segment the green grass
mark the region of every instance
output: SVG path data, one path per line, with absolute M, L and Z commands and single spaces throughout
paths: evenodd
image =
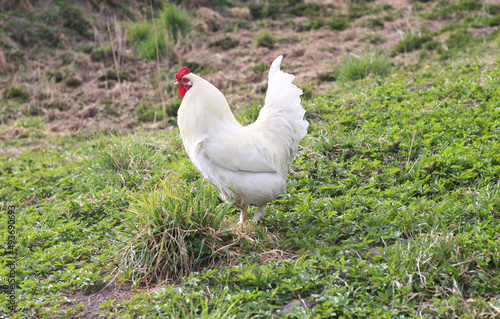
M 492 17 L 487 20 L 487 25 L 490 26 L 499 26 L 500 24 L 500 14 L 499 14 L 497 15 L 496 15 Z
M 348 17 L 347 16 L 337 15 L 338 16 L 333 16 L 327 23 L 331 30 L 340 31 L 344 30 L 348 27 L 349 23 Z
M 99 310 L 104 317 L 135 318 L 277 318 L 282 307 L 298 300 L 315 303 L 313 309 L 295 307 L 286 318 L 425 318 L 496 318 L 500 304 L 500 89 L 498 30 L 484 38 L 474 37 L 474 29 L 497 25 L 500 6 L 462 0 L 442 3 L 432 12 L 439 21 L 451 14 L 455 23 L 442 28 L 434 37 L 407 38 L 398 52 L 420 55 L 421 62 L 396 65 L 385 52 L 345 56 L 343 65 L 319 75 L 317 80 L 298 84 L 304 91 L 303 103 L 310 126 L 290 173 L 286 192 L 268 206 L 262 224 L 242 229 L 235 226 L 239 212 L 218 198 L 216 190 L 201 178 L 186 155 L 177 129 L 141 131 L 131 134 L 61 135 L 48 129 L 53 124 L 43 108 L 64 110 L 81 101 L 54 99 L 53 90 L 37 90 L 33 74 L 20 69 L 1 93 L 0 121 L 11 121 L 0 127 L 16 137 L 0 140 L 0 155 L 0 238 L 2 243 L 0 285 L 7 284 L 7 261 L 16 261 L 17 307 L 14 318 L 39 317 L 56 318 L 79 317 L 85 307 L 78 295 L 95 300 L 112 281 L 133 287 L 123 297 L 101 301 Z M 34 49 L 61 45 L 58 29 L 73 43 L 88 38 L 86 21 L 72 2 L 57 1 L 58 5 L 46 10 L 1 12 L 0 44 L 9 61 L 21 61 L 34 53 L 18 51 L 21 45 Z M 255 18 L 301 15 L 310 18 L 305 27 L 312 29 L 327 24 L 334 30 L 344 30 L 360 16 L 373 28 L 383 25 L 377 13 L 392 8 L 371 6 L 370 1 L 350 1 L 347 15 L 299 0 L 289 0 L 281 12 L 277 1 L 247 2 Z M 130 24 L 129 41 L 144 58 L 155 59 L 189 34 L 190 27 L 164 28 L 184 14 L 168 14 L 156 7 L 158 39 L 152 36 L 152 20 Z M 143 122 L 164 121 L 173 124 L 180 99 L 153 104 L 141 96 L 133 115 Z M 77 76 L 78 54 L 56 51 L 66 68 L 50 72 L 50 81 L 59 82 Z M 76 47 L 96 61 L 113 62 L 112 46 L 104 43 Z M 3 252 L 8 241 L 6 206 L 16 206 L 16 241 L 14 257 Z M 234 111 L 245 125 L 256 120 L 261 106 L 256 99 Z M 119 102 L 110 97 L 97 102 L 107 116 L 120 116 Z M 207 61 L 181 61 L 196 73 L 208 74 L 214 71 Z M 116 71 L 103 71 L 95 81 L 116 80 Z M 257 64 L 249 71 L 266 75 L 269 64 Z M 329 86 L 329 93 L 318 97 L 316 81 Z M 6 293 L 0 292 L 0 315 L 7 311 Z M 359 38 L 370 43 L 384 42 L 378 36 Z M 135 75 L 119 72 L 120 79 L 132 81 Z M 418 15 L 432 15 L 420 12 L 427 4 L 414 5 Z M 259 35 L 259 23 L 245 22 Z M 230 7 L 230 2 L 222 0 L 217 4 Z M 172 92 L 173 83 L 164 88 Z
M 269 31 L 265 30 L 264 30 L 260 32 L 255 36 L 255 45 L 258 47 L 265 47 L 271 49 L 273 48 L 276 41 L 274 36 Z
M 257 73 L 262 74 L 269 69 L 269 65 L 263 62 L 251 68 L 252 71 Z
M 219 47 L 223 49 L 224 50 L 229 50 L 238 46 L 239 45 L 239 41 L 229 36 L 225 36 L 225 37 L 218 39 L 209 43 L 209 47 Z
M 321 10 L 325 9 L 325 5 L 314 3 L 307 3 L 303 0 L 291 0 L 285 1 L 271 0 L 262 2 L 254 0 L 247 5 L 252 16 L 258 19 L 270 18 L 275 18 L 279 15 L 284 16 L 293 16 L 316 17 L 320 14 Z
M 130 33 L 129 40 L 136 48 L 142 58 L 148 60 L 155 60 L 157 56 L 162 56 L 173 52 L 175 44 L 182 39 L 185 38 L 191 29 L 191 20 L 190 13 L 182 8 L 171 4 L 167 4 L 158 12 L 158 17 L 150 20 L 140 21 L 131 23 L 127 26 Z
M 173 37 L 176 41 L 180 38 L 186 35 L 190 28 L 189 16 L 186 12 L 172 5 L 168 4 L 160 13 L 160 17 L 159 17 L 161 24 Z
M 5 89 L 4 94 L 4 98 L 7 99 L 12 99 L 17 98 L 23 100 L 27 99 L 31 95 L 27 92 L 26 88 L 20 85 L 15 85 Z
M 400 53 L 411 52 L 417 50 L 421 48 L 423 44 L 432 40 L 432 36 L 426 35 L 421 35 L 423 36 L 417 35 L 408 35 L 405 39 L 401 40 L 396 46 L 394 51 Z
M 228 203 L 222 203 L 213 193 L 213 187 L 208 187 L 202 182 L 198 185 L 189 185 L 173 177 L 168 177 L 168 184 L 162 184 L 148 192 L 144 192 L 134 197 L 129 208 L 124 215 L 124 222 L 116 242 L 119 252 L 117 259 L 122 277 L 138 282 L 142 280 L 152 283 L 159 283 L 166 280 L 177 280 L 189 275 L 192 271 L 213 267 L 217 264 L 227 262 L 253 250 L 257 243 L 266 242 L 262 233 L 251 228 L 242 231 L 239 227 L 234 225 L 234 207 Z
M 157 106 L 152 105 L 150 101 L 147 101 L 147 103 L 139 103 L 138 107 L 135 110 L 136 116 L 137 114 L 139 120 L 143 122 L 154 122 L 161 121 L 170 116 L 176 116 L 178 108 L 179 108 L 182 101 L 178 98 L 173 98 L 167 103 L 165 108 L 161 105 L 155 105 Z
M 204 196 L 203 190 L 191 193 L 193 197 L 188 200 L 180 198 L 177 190 L 178 186 L 174 185 L 163 185 L 158 189 L 154 189 L 150 192 L 138 195 L 127 211 L 122 232 L 117 240 L 121 253 L 118 259 L 124 272 L 135 281 L 140 280 L 144 276 L 151 281 L 158 282 L 170 278 L 177 278 L 188 275 L 195 263 L 194 258 L 202 256 L 197 262 L 203 262 L 205 258 L 216 257 L 209 254 L 203 255 L 203 239 L 207 239 L 205 252 L 209 252 L 210 237 L 197 239 L 197 233 L 203 234 L 203 227 L 207 226 L 207 233 L 214 229 L 218 229 L 227 214 L 227 210 L 221 209 L 214 214 L 219 203 L 212 201 L 206 206 L 199 208 L 200 196 Z M 208 225 L 199 223 L 199 219 L 208 208 L 212 212 L 207 212 Z M 192 244 L 199 245 L 193 249 Z
M 374 52 L 364 54 L 360 57 L 344 55 L 344 64 L 336 71 L 338 75 L 337 78 L 344 81 L 350 81 L 362 79 L 371 76 L 378 76 L 383 77 L 389 75 L 391 68 L 391 64 L 385 52 Z
M 254 18 L 261 19 L 268 17 L 273 17 L 278 13 L 280 12 L 280 6 L 278 2 L 276 1 L 267 1 L 262 3 L 258 1 L 253 1 L 248 4 L 248 7 L 251 14 Z
M 142 293 L 124 301 L 110 300 L 102 303 L 103 314 L 130 318 L 144 316 L 230 318 L 271 317 L 278 309 L 294 300 L 307 299 L 317 305 L 312 309 L 296 308 L 290 317 L 424 317 L 472 317 L 479 312 L 484 317 L 493 317 L 499 305 L 500 269 L 499 249 L 500 219 L 500 116 L 499 69 L 488 65 L 449 64 L 443 68 L 395 76 L 342 82 L 343 87 L 305 102 L 310 129 L 290 173 L 287 191 L 268 207 L 263 224 L 243 234 L 230 229 L 239 216 L 231 206 L 220 202 L 213 188 L 200 182 L 201 178 L 185 155 L 178 132 L 138 133 L 126 136 L 101 136 L 61 144 L 60 150 L 38 150 L 0 159 L 0 196 L 2 205 L 16 205 L 18 305 L 18 317 L 47 314 L 65 317 L 81 311 L 82 305 L 71 301 L 75 292 L 97 293 L 121 268 L 119 280 L 152 283 L 181 278 L 175 284 L 163 283 L 158 290 Z M 238 115 L 250 123 L 259 111 L 256 104 Z M 0 224 L 6 225 L 6 214 L 1 213 Z M 1 228 L 2 243 L 8 234 Z M 2 296 L 0 307 L 7 306 Z M 280 257 L 272 254 L 293 253 Z

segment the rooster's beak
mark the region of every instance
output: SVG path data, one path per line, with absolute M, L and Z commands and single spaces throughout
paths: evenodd
M 178 81 L 177 80 L 174 84 L 174 86 L 179 86 L 180 85 Z

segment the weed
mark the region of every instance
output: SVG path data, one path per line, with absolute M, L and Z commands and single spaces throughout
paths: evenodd
M 253 123 L 258 118 L 262 105 L 261 101 L 254 99 L 256 100 L 246 102 L 244 106 L 240 107 L 236 110 L 235 115 L 242 124 L 247 125 Z
M 41 101 L 45 100 L 50 99 L 52 95 L 50 91 L 44 90 L 40 90 L 42 91 L 37 92 L 36 97 L 36 99 Z
M 4 98 L 7 99 L 20 98 L 18 99 L 24 100 L 30 97 L 29 93 L 25 87 L 21 85 L 15 85 L 7 88 L 4 92 Z
M 100 103 L 104 105 L 104 112 L 102 112 L 106 115 L 114 116 L 118 116 L 119 114 L 119 113 L 116 109 L 116 107 L 112 101 L 110 100 L 101 100 Z
M 263 2 L 257 1 L 252 1 L 248 6 L 249 9 L 251 14 L 254 18 L 261 19 L 267 17 L 273 17 L 278 13 L 280 12 L 281 7 L 278 1 L 267 1 Z
M 381 19 L 377 18 L 373 19 L 369 19 L 367 25 L 368 27 L 373 28 L 382 28 L 384 27 L 384 23 Z
M 233 38 L 229 36 L 226 36 L 222 38 L 211 42 L 209 43 L 209 47 L 219 47 L 223 49 L 224 50 L 229 50 L 238 46 L 239 45 L 239 41 L 234 39 Z
M 394 52 L 404 53 L 406 52 L 410 52 L 421 48 L 423 44 L 427 42 L 432 40 L 432 36 L 426 35 L 419 36 L 415 35 L 408 35 L 405 39 L 399 42 L 396 46 L 394 50 Z
M 248 29 L 246 30 L 251 29 L 251 24 L 245 20 L 237 19 L 233 21 L 233 24 L 235 28 Z
M 135 44 L 139 44 L 146 41 L 150 36 L 151 38 L 151 33 L 153 32 L 151 23 L 147 21 L 140 21 L 138 22 L 129 24 L 128 26 L 128 30 L 130 33 L 130 41 Z
M 327 23 L 331 30 L 340 31 L 345 30 L 349 24 L 348 18 L 345 16 L 339 15 L 331 18 Z
M 275 39 L 273 35 L 268 31 L 264 30 L 260 32 L 255 36 L 255 43 L 257 47 L 265 47 L 271 49 L 273 48 L 275 43 Z
M 160 12 L 159 25 L 170 33 L 173 37 L 174 41 L 177 41 L 185 36 L 190 30 L 191 26 L 189 17 L 187 13 L 181 9 L 173 5 L 169 4 Z
M 255 72 L 262 74 L 269 69 L 269 65 L 266 63 L 263 62 L 251 68 L 252 71 Z
M 349 19 L 354 20 L 359 18 L 363 16 L 368 14 L 371 10 L 372 9 L 368 6 L 363 5 L 359 4 L 350 4 L 348 8 L 348 15 Z
M 101 47 L 94 48 L 91 54 L 92 60 L 101 62 L 112 61 L 113 57 L 113 51 L 112 46 L 108 44 Z
M 311 18 L 320 16 L 324 6 L 320 4 L 308 2 L 307 4 L 304 0 L 289 0 L 285 2 L 281 1 L 274 0 L 264 1 L 259 1 L 253 0 L 248 6 L 251 14 L 254 18 L 261 19 L 268 17 L 275 17 L 279 14 L 286 14 L 296 16 L 302 16 Z
M 61 111 L 69 110 L 70 106 L 67 102 L 63 101 L 55 101 L 47 104 L 46 103 L 46 107 L 50 109 L 57 109 Z
M 210 2 L 210 6 L 218 9 L 224 12 L 226 9 L 232 5 L 232 0 L 213 0 Z M 181 1 L 180 1 L 181 3 L 183 2 Z
M 388 14 L 384 16 L 383 19 L 384 21 L 389 22 L 394 21 L 395 17 L 395 16 L 391 14 Z
M 317 79 L 321 82 L 331 82 L 336 81 L 338 76 L 336 72 L 335 71 L 331 71 L 329 72 L 319 73 Z
M 311 2 L 307 3 L 305 1 L 301 0 L 288 0 L 288 3 L 289 7 L 288 11 L 291 15 L 308 17 L 312 18 L 320 16 L 323 8 L 322 5 L 315 3 Z
M 394 7 L 390 4 L 383 4 L 381 9 L 385 11 L 390 11 L 394 10 Z
M 499 15 L 500 13 L 500 4 L 490 4 L 485 6 L 485 11 L 492 15 Z
M 19 10 L 4 13 L 1 18 L 5 19 L 2 27 L 11 40 L 23 46 L 32 47 L 35 45 L 54 47 L 60 44 L 57 34 L 58 32 L 58 28 L 52 25 L 45 23 L 43 16 L 34 12 L 26 10 L 21 11 Z M 7 42 L 7 48 L 15 48 L 15 46 Z
M 315 30 L 317 30 L 321 28 L 325 25 L 325 23 L 323 19 L 318 19 L 314 21 L 315 22 L 311 24 L 311 28 Z
M 17 127 L 26 128 L 41 128 L 44 126 L 45 122 L 44 118 L 38 117 L 24 117 L 26 118 L 21 118 L 16 121 L 16 125 Z
M 304 24 L 301 28 L 303 30 L 310 30 L 312 29 L 317 30 L 324 26 L 325 24 L 324 20 L 322 19 L 310 19 L 309 21 Z
M 315 95 L 315 91 L 314 86 L 312 82 L 307 82 L 307 83 L 301 86 L 301 88 L 303 92 L 301 96 L 304 99 L 312 99 Z
M 161 148 L 154 144 L 149 136 L 139 135 L 128 137 L 123 137 L 116 135 L 112 135 L 108 137 L 102 136 L 96 140 L 96 145 L 93 154 L 94 159 L 86 165 L 88 170 L 93 173 L 89 178 L 96 189 L 104 189 L 108 187 L 117 187 L 132 190 L 136 189 L 151 179 L 150 171 L 155 169 L 163 163 L 161 156 L 163 155 Z
M 147 122 L 160 121 L 164 119 L 168 116 L 177 116 L 177 111 L 181 104 L 182 100 L 178 98 L 174 98 L 169 101 L 166 105 L 165 111 L 162 105 L 153 106 L 150 100 L 146 104 L 141 102 L 135 111 L 140 121 Z
M 67 79 L 66 79 L 65 83 L 67 87 L 75 88 L 81 85 L 82 84 L 82 80 L 80 78 L 76 77 L 71 77 Z
M 375 52 L 370 54 L 366 54 L 361 57 L 357 57 L 344 55 L 344 65 L 340 67 L 338 74 L 338 78 L 344 80 L 357 80 L 372 76 L 378 76 L 383 77 L 389 75 L 391 64 L 386 53 L 382 52 Z
M 84 12 L 80 6 L 72 5 L 68 3 L 61 1 L 59 16 L 63 17 L 64 21 L 63 25 L 75 31 L 80 35 L 87 37 L 93 36 L 90 30 L 90 25 L 88 21 L 84 17 Z
M 43 115 L 43 112 L 41 108 L 35 105 L 36 106 L 30 105 L 23 105 L 21 108 L 21 113 L 25 116 L 36 116 Z
M 201 63 L 193 61 L 182 61 L 181 65 L 187 66 L 191 71 L 192 72 L 200 74 L 203 74 L 211 72 L 211 67 L 209 66 L 204 65 Z
M 154 59 L 158 56 L 168 55 L 169 52 L 173 52 L 175 46 L 171 42 L 169 38 L 167 33 L 162 32 L 158 33 L 151 32 L 149 37 L 143 42 L 137 44 L 139 54 L 142 58 L 146 60 L 150 60 Z
M 172 99 L 171 99 L 168 104 L 166 110 L 168 116 L 175 117 L 177 116 L 177 112 L 182 102 L 183 101 L 179 98 L 177 97 Z
M 367 41 L 372 44 L 381 44 L 386 42 L 386 40 L 382 35 L 374 34 L 368 34 L 358 39 L 361 41 Z
M 445 42 L 449 49 L 459 49 L 461 50 L 468 47 L 478 43 L 482 43 L 482 40 L 474 37 L 465 32 L 464 33 L 460 32 L 452 34 L 450 36 Z
M 219 200 L 213 196 L 213 190 L 201 184 L 197 189 L 190 190 L 186 185 L 169 183 L 155 188 L 150 192 L 140 194 L 133 201 L 125 217 L 125 222 L 120 232 L 120 236 L 117 241 L 117 248 L 120 252 L 117 258 L 121 271 L 135 282 L 142 280 L 150 282 L 160 282 L 167 279 L 174 280 L 188 275 L 194 270 L 212 265 L 220 259 L 232 256 L 227 250 L 236 243 L 244 239 L 224 224 L 227 216 L 233 212 L 234 208 L 227 204 L 219 205 Z
M 497 15 L 492 17 L 487 20 L 486 24 L 489 26 L 499 26 L 500 24 L 500 14 Z
M 125 71 L 119 71 L 117 72 L 113 70 L 107 70 L 105 74 L 101 75 L 98 79 L 100 81 L 105 81 L 110 80 L 119 81 L 117 80 L 123 81 L 127 81 L 134 82 L 136 79 L 136 77 L 130 73 Z
M 76 51 L 79 52 L 83 52 L 89 54 L 91 54 L 94 50 L 94 46 L 90 44 L 79 44 L 74 47 L 75 52 Z
M 146 103 L 148 104 L 140 103 L 135 111 L 137 115 L 139 120 L 145 122 L 159 121 L 163 120 L 166 114 L 165 113 L 162 106 L 161 105 L 155 106 L 152 105 L 151 100 Z
M 444 20 L 449 18 L 453 14 L 458 17 L 463 17 L 469 14 L 473 14 L 483 8 L 483 2 L 479 1 L 471 0 L 461 0 L 456 3 L 446 3 L 437 7 L 437 9 L 427 13 L 423 14 L 426 18 L 433 20 Z M 490 5 L 484 4 L 485 11 L 491 10 L 490 14 L 496 10 L 496 5 Z
M 424 44 L 424 48 L 427 50 L 435 50 L 441 46 L 441 43 L 438 41 L 429 41 Z
M 482 7 L 482 3 L 477 1 L 471 0 L 459 0 L 459 1 L 455 8 L 458 10 L 465 11 L 472 11 L 480 9 Z
M 167 4 L 160 10 L 159 17 L 151 21 L 140 21 L 136 23 L 132 23 L 127 25 L 130 35 L 129 40 L 137 49 L 141 57 L 145 59 L 154 59 L 158 56 L 162 56 L 166 53 L 173 52 L 174 48 L 174 44 L 178 42 L 188 34 L 191 29 L 189 13 L 181 8 L 171 4 Z

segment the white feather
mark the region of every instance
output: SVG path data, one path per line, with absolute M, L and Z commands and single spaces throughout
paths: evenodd
M 279 56 L 272 64 L 269 74 L 269 84 L 264 106 L 261 110 L 255 123 L 244 127 L 236 121 L 223 94 L 211 84 L 200 77 L 193 74 L 186 75 L 193 84 L 184 97 L 178 113 L 178 124 L 185 148 L 194 165 L 219 191 L 223 199 L 232 201 L 240 205 L 254 204 L 260 206 L 274 199 L 285 190 L 288 170 L 296 154 L 299 143 L 307 132 L 308 122 L 303 119 L 305 112 L 300 103 L 301 90 L 292 83 L 294 76 L 280 71 L 280 64 L 283 57 Z

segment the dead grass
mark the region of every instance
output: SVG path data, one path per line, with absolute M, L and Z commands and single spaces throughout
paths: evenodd
M 93 27 L 96 47 L 111 45 L 114 55 L 103 61 L 93 61 L 90 53 L 78 52 L 72 55 L 72 48 L 41 55 L 36 59 L 29 59 L 14 74 L 7 71 L 4 83 L 18 83 L 26 86 L 35 95 L 39 92 L 49 92 L 49 101 L 38 102 L 34 97 L 25 102 L 31 107 L 40 106 L 49 131 L 65 134 L 78 133 L 92 134 L 100 130 L 130 132 L 143 125 L 133 112 L 139 104 L 151 101 L 152 105 L 166 105 L 178 94 L 170 83 L 181 61 L 199 61 L 211 71 L 204 76 L 224 93 L 233 109 L 255 99 L 263 100 L 268 75 L 256 76 L 251 68 L 262 63 L 268 65 L 277 55 L 284 54 L 286 58 L 284 64 L 296 77 L 299 86 L 305 86 L 314 81 L 314 94 L 326 93 L 333 83 L 316 82 L 318 75 L 333 67 L 341 65 L 345 54 L 360 55 L 363 51 L 385 50 L 389 53 L 401 39 L 410 34 L 418 34 L 423 24 L 430 32 L 437 31 L 447 22 L 439 21 L 426 21 L 411 9 L 415 2 L 409 1 L 380 1 L 365 4 L 374 8 L 386 5 L 392 5 L 392 12 L 402 12 L 401 16 L 396 15 L 392 21 L 386 21 L 383 27 L 375 30 L 364 25 L 363 21 L 378 18 L 385 13 L 370 14 L 362 17 L 342 32 L 331 31 L 328 26 L 306 32 L 299 32 L 293 28 L 293 24 L 299 24 L 309 19 L 300 17 L 273 21 L 264 20 L 260 28 L 253 22 L 251 29 L 237 28 L 228 33 L 224 26 L 231 25 L 234 18 L 230 13 L 224 14 L 224 23 L 209 33 L 198 33 L 194 30 L 182 41 L 176 43 L 177 59 L 166 58 L 147 62 L 139 60 L 126 42 L 127 32 L 115 18 L 106 24 L 103 20 L 95 19 Z M 257 30 L 266 30 L 277 38 L 273 48 L 261 47 L 255 48 L 254 39 Z M 208 46 L 212 42 L 220 39 L 223 34 L 239 40 L 239 46 L 226 50 Z M 102 82 L 97 80 L 108 72 L 127 72 L 135 75 L 138 81 L 132 82 L 121 79 Z M 397 54 L 391 59 L 395 64 L 410 65 L 418 61 L 418 54 Z M 117 115 L 112 116 L 105 113 L 100 101 L 111 100 L 116 104 Z M 69 88 L 64 85 L 64 79 L 71 75 L 82 79 L 81 85 L 75 88 Z M 336 4 L 332 10 L 341 14 L 347 14 L 350 1 L 344 1 Z M 196 19 L 209 25 L 214 24 L 211 14 L 207 14 L 207 7 Z M 163 122 L 144 125 L 158 129 L 167 128 L 169 120 L 167 116 Z M 371 43 L 365 40 L 367 34 L 385 39 L 380 43 Z M 54 110 L 49 106 L 64 102 L 69 106 L 67 110 Z M 63 56 L 69 57 L 69 64 L 62 64 Z M 427 10 L 433 10 L 437 3 L 430 3 Z M 21 116 L 19 112 L 12 115 L 15 119 Z M 62 76 L 62 81 L 58 83 L 58 76 Z M 0 55 L 0 69 L 3 62 Z M 97 30 L 108 30 L 104 33 Z

